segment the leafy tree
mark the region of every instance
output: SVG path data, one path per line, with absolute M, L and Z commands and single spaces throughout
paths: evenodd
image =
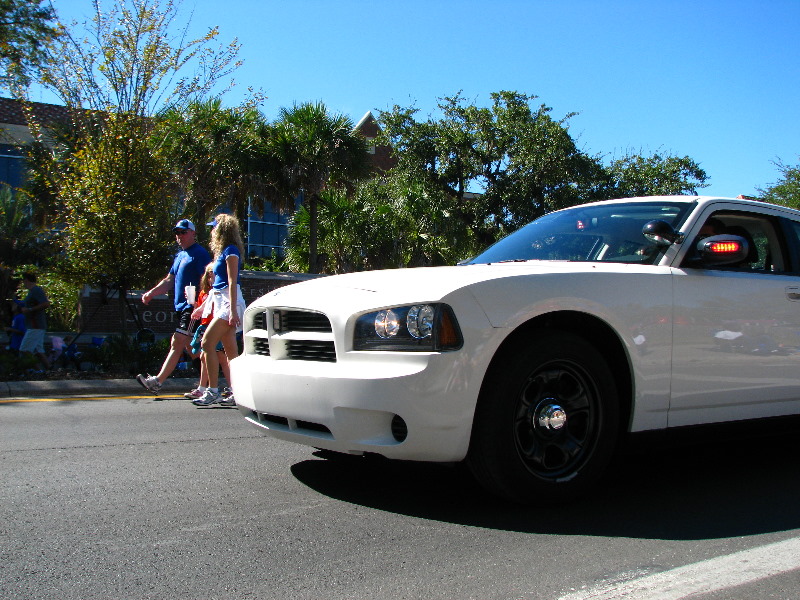
M 353 197 L 349 197 L 340 190 L 330 189 L 321 192 L 318 210 L 318 272 L 329 273 L 343 273 L 363 270 L 361 251 L 362 241 L 358 235 L 366 230 L 363 204 Z M 289 235 L 287 253 L 284 261 L 293 271 L 309 271 L 310 214 L 307 207 L 301 206 L 293 216 Z
M 424 178 L 411 177 L 401 172 L 393 172 L 383 178 L 367 182 L 359 188 L 359 196 L 367 207 L 369 228 L 364 239 L 370 243 L 362 251 L 366 260 L 365 268 L 375 268 L 425 266 L 452 264 L 469 256 L 475 246 L 471 231 L 458 219 L 452 216 L 459 210 L 453 197 L 443 192 Z
M 550 108 L 544 105 L 534 109 L 531 104 L 537 97 L 508 91 L 491 94 L 492 106 L 486 109 L 466 103 L 460 94 L 440 100 L 438 106 L 442 118 L 416 121 L 416 109 L 395 106 L 391 111 L 381 112 L 379 121 L 383 132 L 380 142 L 391 145 L 399 162 L 395 170 L 421 177 L 455 200 L 453 216 L 467 226 L 479 246 L 485 246 L 506 232 L 553 209 L 573 204 L 582 199 L 591 197 L 600 167 L 597 160 L 580 151 L 569 134 L 567 123 L 573 113 L 558 120 L 552 118 Z
M 375 269 L 452 264 L 468 256 L 473 246 L 468 230 L 456 219 L 451 218 L 454 205 L 451 198 L 436 189 L 425 189 L 426 181 L 407 178 L 400 172 L 383 178 L 367 180 L 361 183 L 354 194 L 347 195 L 341 190 L 326 190 L 321 194 L 319 206 L 319 263 L 321 272 L 338 273 Z M 296 270 L 306 270 L 308 266 L 308 245 L 310 218 L 307 208 L 303 207 L 295 214 L 290 232 L 286 263 Z
M 3 184 L 0 188 L 0 262 L 13 266 L 33 261 L 34 245 L 36 234 L 32 227 L 31 218 L 31 207 L 28 198 L 23 194 L 14 195 L 10 187 Z
M 793 166 L 788 165 L 778 160 L 775 164 L 781 174 L 781 178 L 775 183 L 770 185 L 764 189 L 758 190 L 763 200 L 795 208 L 800 208 L 800 164 Z
M 47 60 L 47 45 L 59 36 L 59 31 L 54 22 L 56 15 L 52 6 L 42 6 L 44 0 L 0 0 L 0 88 L 13 89 L 20 86 L 25 87 L 30 83 L 32 77 Z
M 22 189 L 30 201 L 32 225 L 41 232 L 54 230 L 61 226 L 59 219 L 65 210 L 59 194 L 60 182 L 69 169 L 69 158 L 79 148 L 79 133 L 71 120 L 48 123 L 45 131 L 39 125 L 37 121 L 31 120 L 32 125 L 37 128 L 39 134 L 23 149 L 26 156 L 27 177 Z
M 264 178 L 265 144 L 268 134 L 268 126 L 260 112 L 250 104 L 235 108 L 222 108 L 219 98 L 203 101 L 193 101 L 186 106 L 169 109 L 158 121 L 158 126 L 152 137 L 159 145 L 176 176 L 176 181 L 191 208 L 190 215 L 199 223 L 205 223 L 208 214 L 224 204 L 228 204 L 239 217 L 246 214 L 248 200 L 263 198 Z
M 657 153 L 648 157 L 635 154 L 631 154 L 611 162 L 607 169 L 609 184 L 605 195 L 610 198 L 621 198 L 654 195 L 667 195 L 696 194 L 698 189 L 706 187 L 707 175 L 691 157 L 663 156 Z
M 0 185 L 0 296 L 8 299 L 10 291 L 16 288 L 16 284 L 12 281 L 13 272 L 22 266 L 35 264 L 40 265 L 48 263 L 57 250 L 55 242 L 50 232 L 34 227 L 32 220 L 33 206 L 28 195 L 19 189 L 15 194 L 8 185 Z
M 293 208 L 295 199 L 302 194 L 309 216 L 309 272 L 319 272 L 318 257 L 318 210 L 321 194 L 327 189 L 341 187 L 347 188 L 367 174 L 370 168 L 366 140 L 355 132 L 352 120 L 342 115 L 330 114 L 323 103 L 303 103 L 290 109 L 282 108 L 278 118 L 271 129 L 268 144 L 268 153 L 276 167 L 272 175 L 273 185 L 276 192 L 270 199 L 280 208 Z
M 169 172 L 157 154 L 147 151 L 148 139 L 139 137 L 140 126 L 133 117 L 111 113 L 107 116 L 103 135 L 88 139 L 69 161 L 70 168 L 61 184 L 60 194 L 65 206 L 65 247 L 67 260 L 61 269 L 66 278 L 76 284 L 88 282 L 105 285 L 120 290 L 120 316 L 124 317 L 124 302 L 128 290 L 149 284 L 163 274 L 171 247 L 166 233 L 175 221 L 174 204 L 164 201 L 169 181 Z
M 51 60 L 42 72 L 42 83 L 56 93 L 66 106 L 88 110 L 80 113 L 84 118 L 101 116 L 106 112 L 116 112 L 139 116 L 151 116 L 168 107 L 207 96 L 242 63 L 236 60 L 240 47 L 236 40 L 227 45 L 212 47 L 219 35 L 218 28 L 212 28 L 203 36 L 191 40 L 188 33 L 190 23 L 182 20 L 179 10 L 180 3 L 172 0 L 116 0 L 109 9 L 99 0 L 94 0 L 94 17 L 84 25 L 84 37 L 78 34 L 79 25 L 76 21 L 58 37 L 51 51 Z
M 579 149 L 569 130 L 569 122 L 575 112 L 556 120 L 552 115 L 552 109 L 543 104 L 534 107 L 535 96 L 508 91 L 491 94 L 492 106 L 482 107 L 466 102 L 460 94 L 440 100 L 438 106 L 440 117 L 417 120 L 417 109 L 397 107 L 380 114 L 381 136 L 378 142 L 392 146 L 398 163 L 390 174 L 393 178 L 402 173 L 407 181 L 423 182 L 428 199 L 438 198 L 435 189 L 442 195 L 430 209 L 446 211 L 449 218 L 458 220 L 468 232 L 473 253 L 520 226 L 550 211 L 580 203 L 615 197 L 635 195 L 692 193 L 704 186 L 707 175 L 690 157 L 629 155 L 604 167 L 601 157 L 590 155 Z M 443 248 L 464 248 L 453 237 Z M 429 234 L 438 236 L 435 229 Z
M 28 120 L 40 149 L 53 149 L 39 153 L 46 170 L 35 179 L 64 209 L 60 217 L 65 226 L 65 275 L 74 282 L 117 285 L 120 290 L 121 311 L 129 288 L 151 282 L 155 272 L 162 274 L 167 261 L 165 235 L 178 203 L 161 147 L 152 143 L 153 117 L 168 106 L 180 107 L 210 94 L 237 66 L 238 42 L 212 47 L 219 33 L 216 27 L 195 40 L 188 36 L 189 24 L 179 19 L 178 4 L 170 0 L 118 0 L 107 11 L 98 0 L 94 1 L 94 17 L 83 25 L 84 36 L 76 22 L 55 40 L 50 51 L 51 61 L 41 70 L 41 82 L 57 94 L 69 110 L 73 134 L 68 145 L 54 146 L 47 123 L 40 123 L 31 112 Z
M 4 299 L 11 297 L 11 293 L 16 287 L 13 281 L 14 267 L 31 259 L 31 244 L 35 235 L 31 228 L 29 216 L 30 211 L 25 202 L 25 197 L 21 195 L 15 196 L 7 185 L 1 185 L 0 190 L 0 293 Z M 4 305 L 0 309 L 5 323 L 9 319 L 8 307 Z

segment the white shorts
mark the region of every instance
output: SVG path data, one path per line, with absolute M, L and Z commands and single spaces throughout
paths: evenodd
M 231 314 L 231 309 L 228 288 L 220 289 L 212 289 L 209 293 L 208 297 L 204 304 L 203 318 L 213 315 L 214 318 L 218 318 L 227 321 Z M 246 306 L 241 287 L 237 284 L 237 304 L 236 308 L 239 319 L 239 324 L 236 331 L 240 333 L 243 329 L 242 324 L 243 316 Z
M 44 343 L 45 329 L 27 329 L 21 341 L 20 352 L 24 352 L 44 354 Z

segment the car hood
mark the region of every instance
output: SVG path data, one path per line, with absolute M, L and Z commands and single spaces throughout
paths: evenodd
M 611 273 L 652 272 L 656 267 L 615 263 L 593 263 L 558 261 L 528 261 L 516 263 L 500 263 L 441 267 L 428 267 L 371 271 L 324 277 L 283 287 L 269 293 L 254 302 L 255 306 L 280 306 L 311 309 L 328 312 L 344 304 L 348 312 L 412 303 L 441 301 L 459 290 L 494 280 L 541 275 Z

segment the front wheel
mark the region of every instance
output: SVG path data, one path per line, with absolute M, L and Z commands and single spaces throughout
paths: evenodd
M 594 347 L 577 335 L 560 332 L 546 332 L 526 341 L 526 345 L 506 355 L 507 360 L 498 361 L 484 383 L 476 411 L 467 463 L 476 477 L 489 490 L 518 502 L 529 503 L 562 501 L 576 497 L 598 479 L 610 460 L 618 437 L 619 405 L 615 384 L 606 361 Z

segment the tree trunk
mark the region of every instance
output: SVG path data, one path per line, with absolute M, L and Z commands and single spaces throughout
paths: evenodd
M 309 200 L 309 212 L 310 216 L 309 235 L 309 273 L 318 273 L 317 237 L 318 233 L 318 198 L 317 194 L 312 194 Z

